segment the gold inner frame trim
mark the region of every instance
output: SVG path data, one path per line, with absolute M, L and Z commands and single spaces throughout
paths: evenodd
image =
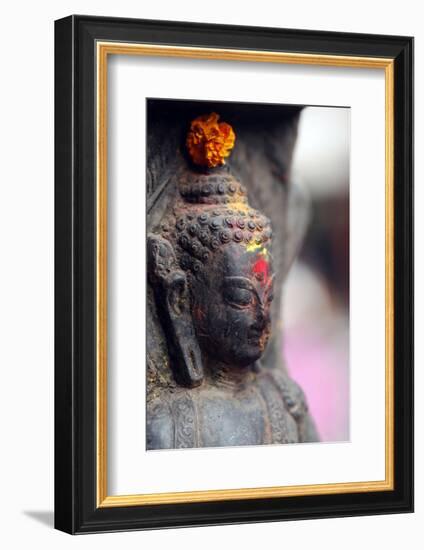
M 97 41 L 96 45 L 97 63 L 97 88 L 96 92 L 97 106 L 97 234 L 97 339 L 96 343 L 97 377 L 97 507 L 112 507 L 265 498 L 383 491 L 394 490 L 394 242 L 394 59 L 380 58 L 225 49 L 153 45 L 147 44 Z M 276 63 L 358 68 L 384 69 L 385 77 L 385 285 L 385 480 L 373 481 L 232 489 L 108 496 L 107 491 L 107 63 L 109 55 L 132 55 Z

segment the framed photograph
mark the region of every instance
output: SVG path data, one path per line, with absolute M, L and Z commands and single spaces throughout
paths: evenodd
M 403 37 L 76 16 L 55 22 L 55 527 L 71 534 L 79 533 L 406 512 L 413 508 L 413 38 Z

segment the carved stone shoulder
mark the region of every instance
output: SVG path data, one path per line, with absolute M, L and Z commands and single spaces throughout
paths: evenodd
M 174 424 L 171 409 L 167 403 L 157 399 L 154 400 L 147 403 L 147 409 L 146 442 L 147 450 L 166 449 L 174 448 Z
M 151 401 L 147 406 L 147 450 L 157 449 L 184 448 L 192 448 L 198 446 L 196 414 L 195 406 L 193 400 L 188 392 L 181 392 L 175 395 L 168 394 Z
M 300 386 L 285 373 L 279 370 L 272 370 L 270 373 L 275 383 L 281 392 L 285 404 L 288 411 L 297 423 L 300 442 L 315 442 L 320 440 L 314 423 L 309 413 L 306 398 L 304 393 Z

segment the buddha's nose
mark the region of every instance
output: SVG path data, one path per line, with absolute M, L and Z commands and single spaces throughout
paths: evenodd
M 262 330 L 266 328 L 270 321 L 270 314 L 269 307 L 267 307 L 263 304 L 258 302 L 256 312 L 256 319 L 255 326 L 258 330 Z

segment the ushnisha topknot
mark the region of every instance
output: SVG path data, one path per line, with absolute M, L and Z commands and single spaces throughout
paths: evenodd
M 222 167 L 214 170 L 213 172 L 200 174 L 196 172 L 184 171 L 180 176 L 178 180 L 178 190 L 180 195 L 184 202 L 195 204 L 241 204 L 247 204 L 247 191 L 243 184 L 228 171 L 227 167 Z

